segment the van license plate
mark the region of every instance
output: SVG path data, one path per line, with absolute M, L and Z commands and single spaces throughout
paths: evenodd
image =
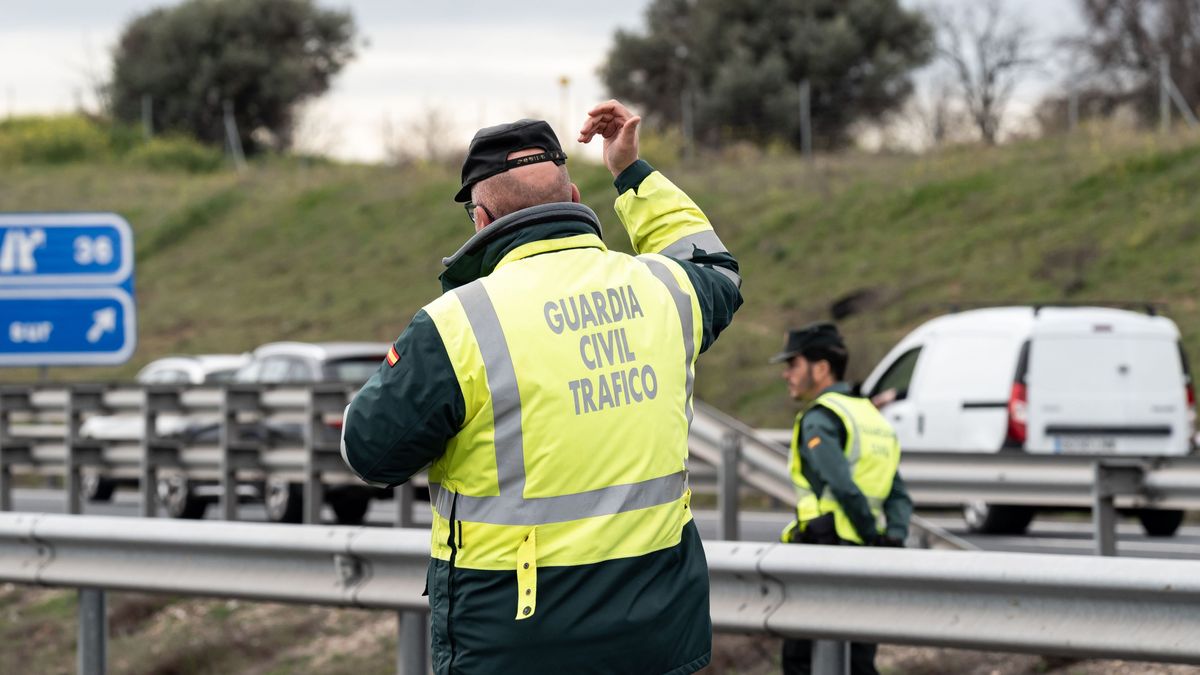
M 1116 451 L 1116 439 L 1111 437 L 1097 436 L 1057 436 L 1055 440 L 1055 447 L 1058 452 L 1069 453 L 1099 453 Z

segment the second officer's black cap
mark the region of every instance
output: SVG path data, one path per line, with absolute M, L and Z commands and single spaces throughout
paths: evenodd
M 550 125 L 543 120 L 524 119 L 514 122 L 480 129 L 472 139 L 462 169 L 462 185 L 455 197 L 456 202 L 469 202 L 472 186 L 482 180 L 517 167 L 547 161 L 551 161 L 560 166 L 565 164 L 567 157 Z M 507 156 L 515 151 L 539 148 L 540 153 L 512 159 Z
M 827 322 L 820 322 L 810 324 L 799 329 L 790 330 L 786 337 L 783 351 L 770 358 L 770 363 L 779 363 L 787 361 L 796 356 L 803 354 L 805 350 L 815 347 L 838 347 L 845 348 L 844 342 L 835 324 Z

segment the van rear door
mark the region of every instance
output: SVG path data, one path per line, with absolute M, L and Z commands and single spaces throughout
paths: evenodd
M 1037 453 L 1180 455 L 1188 452 L 1185 376 L 1176 337 L 1163 331 L 1146 331 L 1116 323 L 1086 323 L 1067 329 L 1060 324 L 1049 330 L 1035 330 L 1029 354 L 1027 451 Z

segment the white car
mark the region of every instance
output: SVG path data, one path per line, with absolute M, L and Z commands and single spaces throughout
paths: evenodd
M 248 362 L 233 375 L 232 382 L 252 384 L 303 384 L 325 382 L 336 382 L 363 385 L 386 358 L 391 342 L 327 342 L 323 343 L 275 342 L 257 346 Z M 220 486 L 211 481 L 192 480 L 177 473 L 161 477 L 156 489 L 169 515 L 180 518 L 202 518 L 209 504 L 219 500 L 221 493 Z M 275 522 L 301 522 L 303 491 L 301 483 L 272 477 L 260 490 L 269 519 Z M 341 524 L 360 524 L 365 516 L 371 498 L 384 495 L 379 490 L 356 484 L 327 486 L 324 496 Z M 304 425 L 298 422 L 271 422 L 242 427 L 240 433 L 274 441 L 303 440 Z M 330 441 L 340 437 L 340 428 L 326 428 Z
M 898 343 L 866 379 L 861 390 L 875 401 L 893 425 L 905 451 L 992 453 L 1008 450 L 1031 453 L 1148 456 L 1179 456 L 1190 452 L 1195 431 L 1195 394 L 1177 326 L 1168 318 L 1156 315 L 1151 307 L 1144 313 L 1121 309 L 1046 305 L 981 309 L 945 315 L 923 324 Z M 973 504 L 965 510 L 970 528 L 982 531 L 1022 532 L 1033 517 L 1034 509 Z M 1173 533 L 1182 518 L 1182 511 L 1147 511 L 1139 515 L 1150 534 Z
M 169 356 L 152 361 L 139 371 L 134 380 L 140 384 L 187 384 L 196 385 L 229 382 L 240 369 L 250 362 L 250 354 L 207 354 L 191 356 Z M 144 419 L 139 415 L 95 415 L 84 420 L 79 432 L 82 438 L 113 441 L 139 441 L 144 433 Z M 96 471 L 84 471 L 82 485 L 84 497 L 91 501 L 108 501 L 118 486 L 136 487 L 137 479 L 118 479 L 105 476 Z M 157 433 L 160 437 L 186 436 L 190 430 L 210 426 L 216 423 L 216 419 L 194 419 L 183 416 L 163 414 L 156 419 Z
M 134 379 L 140 384 L 186 384 L 195 385 L 231 382 L 237 372 L 251 361 L 250 354 L 209 354 L 192 356 L 171 356 L 152 361 L 140 370 Z M 82 437 L 103 440 L 140 440 L 143 434 L 143 418 L 138 415 L 98 415 L 86 419 L 79 430 Z M 157 432 L 159 436 L 173 436 L 184 434 L 196 421 L 179 415 L 160 415 L 157 421 Z M 205 424 L 213 424 L 215 420 L 206 420 Z

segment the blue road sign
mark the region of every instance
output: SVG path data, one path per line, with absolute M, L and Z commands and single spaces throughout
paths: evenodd
M 74 213 L 66 214 L 0 214 L 0 366 L 87 365 L 115 365 L 129 360 L 136 346 L 136 310 L 133 291 L 134 267 L 132 232 L 127 222 L 118 215 L 101 213 Z

